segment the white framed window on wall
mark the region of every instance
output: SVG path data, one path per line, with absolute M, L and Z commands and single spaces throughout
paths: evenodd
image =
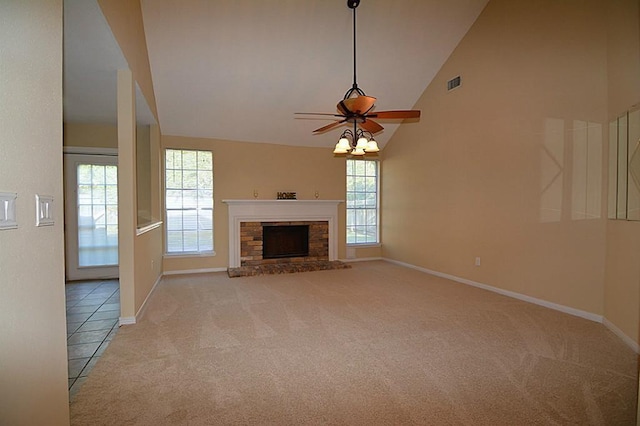
M 379 160 L 354 159 L 346 159 L 346 178 L 347 186 L 346 190 L 347 234 L 347 244 L 353 245 L 360 244 L 379 244 Z
M 179 255 L 190 254 L 213 254 L 213 156 L 211 151 L 173 149 L 165 149 L 165 196 L 166 236 L 165 250 L 167 254 Z

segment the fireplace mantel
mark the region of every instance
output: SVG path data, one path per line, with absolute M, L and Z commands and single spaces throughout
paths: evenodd
M 329 226 L 329 261 L 337 260 L 338 206 L 344 200 L 267 200 L 245 199 L 221 200 L 228 205 L 229 213 L 229 268 L 237 268 L 241 264 L 240 241 L 240 222 L 247 222 L 309 221 L 327 221 Z

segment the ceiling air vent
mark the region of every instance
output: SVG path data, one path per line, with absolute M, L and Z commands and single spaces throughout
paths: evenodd
M 458 76 L 452 79 L 447 82 L 447 90 L 450 91 L 460 86 L 461 84 L 461 78 L 462 77 Z

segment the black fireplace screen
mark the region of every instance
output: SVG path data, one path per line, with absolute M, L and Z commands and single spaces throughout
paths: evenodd
M 268 259 L 297 257 L 304 257 L 309 256 L 309 225 L 282 225 L 278 226 L 263 226 L 263 258 Z

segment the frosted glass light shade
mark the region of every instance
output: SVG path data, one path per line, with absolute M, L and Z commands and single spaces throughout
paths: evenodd
M 367 146 L 368 140 L 364 137 L 360 137 L 357 142 L 356 147 L 356 149 L 359 149 L 364 150 Z
M 357 156 L 363 156 L 365 153 L 364 149 L 356 147 L 351 153 L 352 155 Z
M 339 144 L 336 144 L 336 146 L 334 149 L 333 153 L 336 154 L 347 154 L 348 152 L 348 150 L 344 149 L 339 146 Z
M 371 153 L 375 152 L 379 152 L 379 148 L 376 141 L 373 139 L 371 139 L 367 144 L 367 145 L 364 149 L 365 152 Z
M 337 145 L 335 146 L 338 147 L 339 147 L 344 150 L 350 150 L 351 148 L 349 141 L 347 138 L 344 137 L 339 140 Z
M 336 145 L 334 150 L 333 153 L 336 154 L 345 154 L 349 152 L 351 148 L 348 139 L 344 138 L 341 138 Z

